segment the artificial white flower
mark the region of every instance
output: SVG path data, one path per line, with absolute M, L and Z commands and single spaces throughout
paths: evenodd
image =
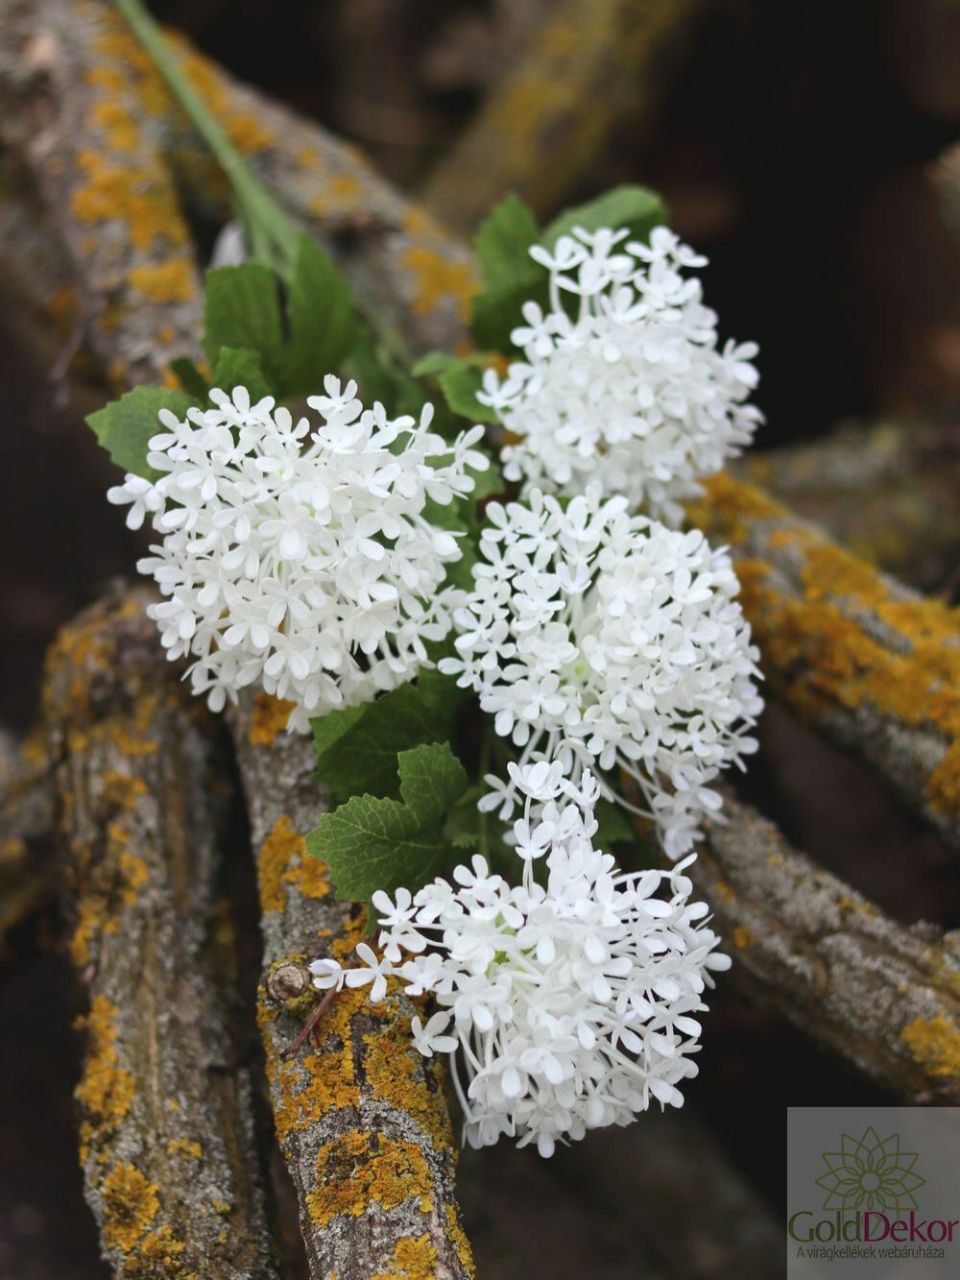
M 667 853 L 676 859 L 693 845 L 702 816 L 720 809 L 720 796 L 709 787 L 721 769 L 756 749 L 756 741 L 745 732 L 763 707 L 755 685 L 758 655 L 737 601 L 738 583 L 726 551 L 713 549 L 700 531 L 678 532 L 641 516 L 630 516 L 625 497 L 603 500 L 596 486 L 564 505 L 555 497 L 533 491 L 528 504 L 489 505 L 472 592 L 455 612 L 456 656 L 442 659 L 439 667 L 479 695 L 481 708 L 494 717 L 495 731 L 521 749 L 520 764 L 554 761 L 575 783 L 586 766 L 608 774 L 619 769 L 634 781 L 644 803 L 633 808 L 658 823 Z M 506 780 L 488 779 L 493 791 L 481 803 L 510 817 L 517 792 L 513 774 Z M 605 781 L 603 795 L 619 798 Z
M 700 281 L 682 273 L 706 263 L 665 227 L 654 229 L 649 244 L 627 242 L 627 230 L 588 232 L 579 228 L 559 239 L 552 253 L 536 245 L 530 254 L 550 272 L 550 310 L 546 313 L 532 300 L 523 306 L 524 323 L 511 336 L 526 358 L 510 365 L 504 378 L 488 369 L 478 399 L 494 407 L 514 439 L 503 448 L 504 477 L 530 487 L 570 495 L 599 480 L 606 494 L 621 494 L 671 526 L 680 523 L 683 502 L 699 492 L 698 478 L 713 473 L 748 444 L 762 415 L 744 401 L 757 383 L 754 343 L 718 345 L 715 313 L 703 305 Z
M 578 788 L 553 770 L 534 765 L 521 772 L 518 785 L 527 792 L 526 826 L 548 825 L 545 884 L 534 879 L 532 857 L 524 857 L 522 884 L 511 886 L 478 856 L 452 873 L 457 887 L 439 879 L 392 906 L 387 894 L 379 897 L 400 925 L 380 932 L 383 953 L 397 952 L 396 962 L 366 960 L 374 983 L 389 969 L 413 995 L 431 992 L 440 1008 L 424 1026 L 416 1016 L 411 1025 L 414 1043 L 423 1055 L 450 1051 L 453 1078 L 465 1114 L 467 1140 L 474 1146 L 490 1145 L 505 1134 L 550 1156 L 557 1141 L 582 1138 L 588 1129 L 630 1122 L 655 1099 L 663 1105 L 682 1105 L 679 1083 L 694 1076 L 704 988 L 712 983 L 709 971 L 729 968 L 729 959 L 715 950 L 719 940 L 705 923 L 706 904 L 690 902 L 692 885 L 682 868 L 625 873 L 592 844 L 597 827 L 589 802 L 597 787 L 587 774 Z M 410 953 L 402 963 L 404 936 L 411 923 L 429 940 L 429 950 Z M 526 841 L 517 830 L 516 848 L 522 851 Z
M 443 639 L 449 628 L 449 590 L 443 586 L 447 565 L 461 557 L 457 537 L 429 522 L 426 503 L 447 504 L 474 488 L 470 471 L 485 470 L 488 461 L 476 448 L 483 428 L 470 429 L 451 444 L 429 430 L 433 407 L 426 405 L 418 422 L 409 416 L 390 420 L 379 403 L 366 411 L 356 396 L 356 383 L 326 377 L 324 394 L 307 401 L 322 417 L 316 428 L 266 397 L 253 405 L 245 388 L 211 392 L 212 408 L 188 410 L 186 422 L 162 409 L 163 432 L 150 441 L 149 465 L 162 474 L 154 485 L 134 475 L 107 494 L 112 503 L 133 503 L 127 523 L 137 528 L 148 512 L 161 541 L 137 567 L 154 578 L 166 600 L 150 607 L 170 659 L 192 656 L 191 683 L 217 711 L 243 687 L 260 681 L 267 692 L 295 702 L 289 727 L 306 731 L 310 717 L 340 706 L 358 704 L 411 679 L 428 660 L 424 641 Z

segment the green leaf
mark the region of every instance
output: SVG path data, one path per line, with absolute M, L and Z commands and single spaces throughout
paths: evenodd
M 163 427 L 158 421 L 159 410 L 165 407 L 181 419 L 196 401 L 184 392 L 155 386 L 138 386 L 107 406 L 89 415 L 86 421 L 115 463 L 125 471 L 153 480 L 159 474 L 147 465 L 148 442 L 154 436 L 163 432 Z
M 204 348 L 211 365 L 215 366 L 222 347 L 245 348 L 256 352 L 265 358 L 278 352 L 283 336 L 279 297 L 278 279 L 271 269 L 259 263 L 245 263 L 240 265 L 215 268 L 207 272 L 204 305 Z
M 317 760 L 317 775 L 337 801 L 343 801 L 354 795 L 368 793 L 377 796 L 397 795 L 398 791 L 397 761 L 398 753 L 420 744 L 449 739 L 453 733 L 457 710 L 465 695 L 453 679 L 425 669 L 414 683 L 408 683 L 362 706 L 332 712 L 311 721 Z
M 338 370 L 350 348 L 354 337 L 355 320 L 350 288 L 344 276 L 325 252 L 305 235 L 298 240 L 288 298 L 288 322 L 290 340 L 276 358 L 280 393 L 283 397 L 319 391 L 324 375 Z
M 515 196 L 511 195 L 499 204 L 482 224 L 477 234 L 475 246 L 484 291 L 474 299 L 471 330 L 474 340 L 479 348 L 504 351 L 511 347 L 510 333 L 522 320 L 522 303 L 532 300 L 544 305 L 548 296 L 548 278 L 545 270 L 529 256 L 529 247 L 541 239 L 533 213 Z
M 399 362 L 383 341 L 367 325 L 359 324 L 347 363 L 350 375 L 359 382 L 362 400 L 368 405 L 377 400 L 389 407 L 390 416 L 408 414 L 417 418 L 428 398 L 423 388 Z M 442 427 L 438 427 L 444 435 Z
M 451 410 L 474 423 L 493 423 L 499 421 L 498 416 L 493 408 L 480 402 L 475 394 L 482 388 L 482 371 L 468 362 L 462 362 L 440 374 L 439 382 L 447 403 Z
M 510 194 L 496 206 L 480 226 L 475 239 L 475 255 L 485 294 L 507 293 L 515 287 L 519 278 L 536 279 L 540 269 L 529 256 L 529 248 L 539 240 L 539 229 L 532 211 L 515 194 Z
M 208 384 L 206 379 L 197 367 L 193 360 L 187 357 L 178 357 L 170 362 L 170 367 L 179 381 L 184 391 L 199 401 L 205 402 L 208 394 Z
M 248 391 L 253 402 L 271 393 L 259 354 L 251 349 L 224 346 L 220 349 L 213 375 L 213 385 L 229 394 L 238 386 L 244 386 Z
M 467 774 L 446 743 L 432 743 L 401 752 L 397 758 L 400 799 L 357 796 L 324 816 L 307 838 L 308 851 L 328 863 L 335 892 L 339 898 L 366 900 L 379 888 L 390 892 L 403 885 L 414 891 L 455 860 L 455 853 L 442 831 L 444 818 L 467 786 Z
M 576 225 L 592 232 L 602 227 L 608 227 L 615 230 L 624 227 L 628 228 L 632 238 L 646 240 L 654 227 L 667 223 L 668 209 L 662 199 L 654 192 L 642 186 L 625 184 L 614 188 L 594 200 L 568 210 L 559 215 L 544 231 L 542 241 L 550 249 L 562 235 L 569 235 Z
M 638 838 L 637 830 L 629 815 L 620 805 L 605 799 L 600 799 L 595 806 L 595 816 L 598 823 L 598 830 L 593 841 L 597 846 L 606 851 L 612 846 L 618 844 L 636 845 Z

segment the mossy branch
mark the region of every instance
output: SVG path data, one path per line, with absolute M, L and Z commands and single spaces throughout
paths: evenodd
M 216 896 L 228 793 L 216 726 L 165 661 L 141 592 L 98 604 L 62 631 L 48 656 L 43 707 L 55 766 L 57 818 L 63 856 L 70 957 L 89 995 L 82 1076 L 76 1092 L 86 1196 L 98 1222 L 102 1252 L 117 1278 L 204 1276 L 206 1280 L 268 1280 L 277 1275 L 267 1226 L 254 1133 L 250 1075 L 228 1020 L 235 998 L 229 907 Z
M 731 980 L 884 1086 L 914 1102 L 960 1103 L 960 938 L 923 923 L 907 928 L 884 914 L 873 903 L 793 849 L 773 825 L 754 810 L 727 795 L 724 812 L 728 822 L 711 826 L 707 843 L 689 873 L 712 907 L 715 925 L 734 960 Z

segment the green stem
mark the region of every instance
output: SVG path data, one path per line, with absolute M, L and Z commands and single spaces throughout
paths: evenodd
M 290 277 L 299 229 L 254 175 L 218 120 L 185 74 L 169 43 L 140 0 L 115 0 L 116 7 L 124 16 L 191 121 L 228 177 L 243 221 L 252 256 L 271 265 L 286 279 Z

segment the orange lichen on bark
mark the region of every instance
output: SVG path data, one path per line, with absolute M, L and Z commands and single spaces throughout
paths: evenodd
M 159 1210 L 159 1189 L 130 1163 L 117 1163 L 107 1175 L 100 1189 L 103 1200 L 104 1212 L 102 1239 L 105 1247 L 127 1253 L 133 1249 L 146 1232 Z
M 409 1199 L 417 1199 L 422 1212 L 429 1212 L 432 1198 L 432 1178 L 429 1165 L 420 1147 L 411 1141 L 390 1138 L 383 1134 L 349 1131 L 320 1146 L 317 1157 L 317 1186 L 306 1196 L 306 1207 L 312 1221 L 320 1227 L 328 1226 L 339 1215 L 361 1216 L 373 1203 L 390 1212 Z
M 291 884 L 306 897 L 314 899 L 324 898 L 331 893 L 328 868 L 325 863 L 309 854 L 304 838 L 295 828 L 287 816 L 283 815 L 278 819 L 264 841 L 258 861 L 258 875 L 262 910 L 283 911 L 286 901 L 284 885 Z
M 185 302 L 197 295 L 198 290 L 192 262 L 189 258 L 174 258 L 162 263 L 144 265 L 132 268 L 129 274 L 130 283 L 136 291 L 151 301 L 160 303 Z
M 840 707 L 852 711 L 866 704 L 898 724 L 934 729 L 944 740 L 944 754 L 932 769 L 926 783 L 926 801 L 935 812 L 960 818 L 960 611 L 934 599 L 898 599 L 880 573 L 835 545 L 812 527 L 792 523 L 789 513 L 762 493 L 723 474 L 708 481 L 708 498 L 692 515 L 713 537 L 741 547 L 749 540 L 752 554 L 738 561 L 742 605 L 760 647 L 762 665 L 771 683 L 804 717 L 813 720 Z M 777 533 L 789 533 L 788 561 L 783 573 L 762 555 Z
M 74 1094 L 81 1110 L 81 1157 L 84 1161 L 92 1144 L 113 1132 L 129 1111 L 135 1092 L 135 1082 L 132 1074 L 120 1066 L 116 1047 L 117 1033 L 115 1024 L 118 1010 L 105 996 L 98 996 L 93 999 L 88 1015 L 78 1019 L 77 1026 L 87 1032 L 88 1046 L 84 1061 L 81 1081 Z
M 740 950 L 747 948 L 753 943 L 754 939 L 753 931 L 747 925 L 739 925 L 734 928 L 731 936 L 734 947 Z
M 960 1078 L 960 1029 L 946 1013 L 942 1012 L 931 1018 L 917 1017 L 903 1029 L 902 1038 L 914 1059 L 929 1074 L 936 1077 Z
M 389 1271 L 382 1271 L 373 1276 L 373 1280 L 433 1280 L 437 1273 L 438 1254 L 427 1233 L 415 1237 L 406 1237 L 399 1240 L 395 1247 Z
M 456 302 L 458 317 L 465 322 L 470 318 L 470 301 L 478 291 L 477 281 L 471 266 L 467 262 L 451 261 L 448 255 L 421 245 L 412 245 L 403 253 L 402 260 L 414 277 L 414 292 L 410 307 L 414 314 L 429 313 L 451 298 Z
M 422 1059 L 412 1048 L 407 1019 L 393 1018 L 389 1026 L 364 1036 L 364 1069 L 367 1080 L 376 1095 L 389 1103 L 399 1111 L 414 1118 L 425 1132 L 429 1134 L 437 1150 L 454 1147 L 454 1137 L 448 1106 L 438 1104 L 435 1088 L 431 1088 Z
M 164 170 L 113 164 L 100 152 L 87 149 L 78 152 L 76 159 L 85 181 L 74 190 L 71 199 L 72 212 L 78 222 L 88 225 L 96 225 L 105 221 L 122 222 L 132 245 L 142 251 L 151 250 L 158 239 L 175 246 L 186 244 L 189 238 L 172 183 Z
M 261 692 L 254 699 L 249 736 L 250 744 L 256 746 L 270 746 L 281 732 L 285 731 L 289 718 L 295 704 L 291 700 L 281 699 Z

